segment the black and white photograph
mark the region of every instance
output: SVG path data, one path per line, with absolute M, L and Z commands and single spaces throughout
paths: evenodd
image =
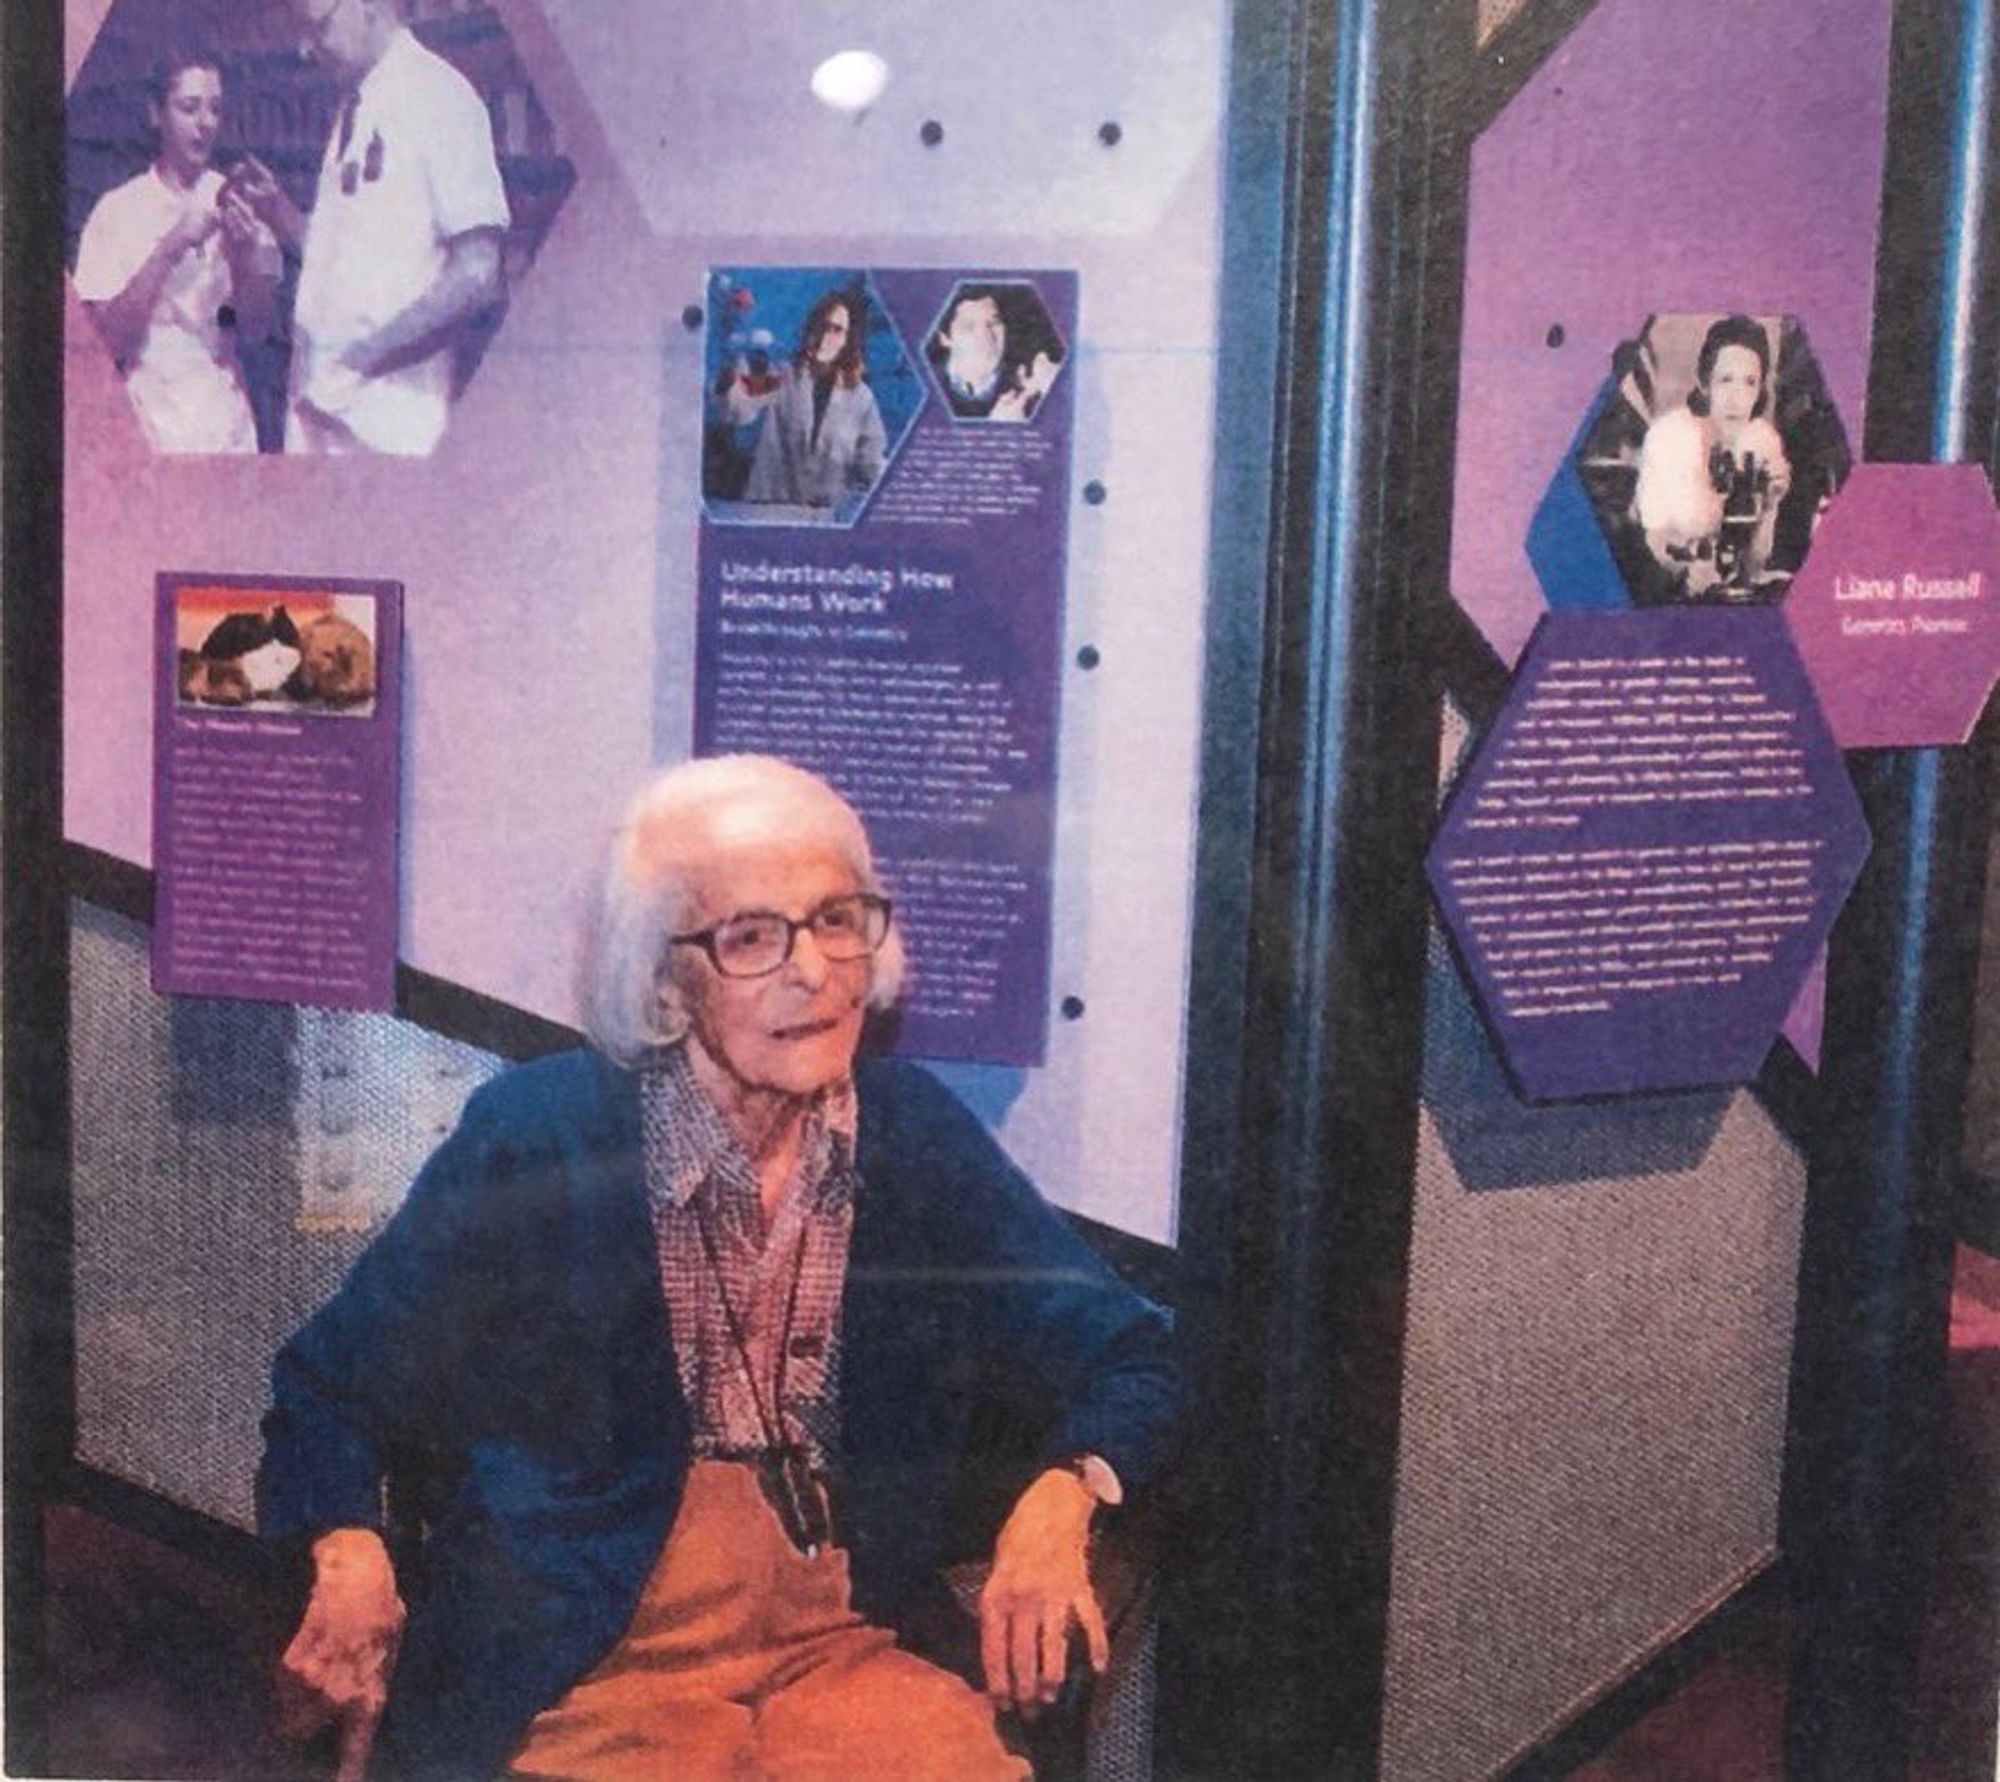
M 457 0 L 116 0 L 79 73 L 68 112 L 68 209 L 73 283 L 157 453 L 431 454 L 576 176 L 498 14 Z
M 1610 390 L 1578 446 L 1575 465 L 1635 605 L 1769 603 L 1781 600 L 1803 559 L 1819 517 L 1854 462 L 1847 435 L 1798 319 L 1727 313 L 1654 315 L 1614 352 Z

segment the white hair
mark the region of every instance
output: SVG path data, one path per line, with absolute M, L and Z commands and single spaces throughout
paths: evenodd
M 585 1031 L 599 1049 L 625 1066 L 685 1036 L 688 1019 L 684 999 L 669 970 L 670 938 L 695 919 L 693 874 L 721 847 L 772 838 L 825 847 L 845 860 L 863 892 L 883 894 L 865 831 L 855 810 L 824 780 L 793 764 L 769 756 L 731 755 L 690 760 L 656 774 L 629 804 L 606 852 L 584 956 L 582 1002 Z M 889 1008 L 900 994 L 905 962 L 901 937 L 893 924 L 881 948 L 872 958 L 868 1006 Z

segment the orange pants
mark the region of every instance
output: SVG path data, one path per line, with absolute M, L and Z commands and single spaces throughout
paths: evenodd
M 792 1546 L 763 1497 L 750 1466 L 699 1459 L 690 1468 L 683 1502 L 625 1635 L 594 1669 L 532 1722 L 511 1773 L 574 1782 L 867 1782 L 1026 1782 L 1028 1767 L 1001 1746 L 987 1701 L 960 1679 L 894 1646 L 892 1634 L 863 1622 L 850 1605 L 847 1555 L 835 1547 L 809 1559 Z

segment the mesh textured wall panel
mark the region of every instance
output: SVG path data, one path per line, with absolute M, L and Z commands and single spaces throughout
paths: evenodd
M 1643 1115 L 1611 1146 L 1602 1106 L 1521 1110 L 1520 1120 L 1483 1119 L 1453 1098 L 1498 1070 L 1440 935 L 1434 933 L 1424 1075 L 1427 1106 L 1421 1123 L 1412 1239 L 1382 1765 L 1385 1782 L 1450 1782 L 1490 1776 L 1557 1728 L 1766 1561 L 1774 1549 L 1805 1163 L 1748 1092 L 1726 1097 L 1703 1144 L 1661 1141 L 1700 1097 L 1632 1098 L 1622 1110 Z M 1447 699 L 1442 710 L 1442 794 L 1473 736 L 1463 712 Z M 1575 1158 L 1620 1152 L 1620 1174 L 1581 1180 Z M 1475 1191 L 1467 1177 L 1511 1177 L 1538 1185 Z M 1439 1119 L 1457 1120 L 1456 1161 Z
M 330 1192 L 350 1192 L 340 1170 L 360 1170 L 371 1209 L 391 1210 L 457 1104 L 500 1061 L 388 1017 L 337 1015 L 237 1002 L 158 998 L 150 989 L 145 928 L 80 904 L 72 907 L 78 1458 L 207 1514 L 247 1528 L 270 1359 L 280 1341 L 329 1294 L 366 1240 L 365 1229 L 300 1229 Z
M 1750 1094 L 1734 1096 L 1706 1157 L 1693 1169 L 1503 1192 L 1472 1192 L 1462 1184 L 1429 1114 L 1423 1119 L 1413 1235 L 1382 1772 L 1389 1782 L 1448 1782 L 1489 1776 L 1558 1727 L 1766 1561 L 1773 1551 L 1805 1165 Z

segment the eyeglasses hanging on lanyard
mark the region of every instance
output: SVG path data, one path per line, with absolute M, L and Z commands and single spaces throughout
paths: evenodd
M 785 1379 L 792 1348 L 792 1331 L 803 1271 L 807 1233 L 799 1232 L 772 1385 L 773 1411 L 767 1409 L 743 1327 L 731 1298 L 700 1194 L 693 1206 L 702 1246 L 714 1276 L 726 1325 L 750 1393 L 758 1424 L 767 1444 L 753 1459 L 761 1491 L 794 1548 L 811 1558 L 832 1542 L 832 1513 L 825 1484 L 813 1468 L 810 1456 L 802 1444 L 786 1439 L 782 1427 Z

